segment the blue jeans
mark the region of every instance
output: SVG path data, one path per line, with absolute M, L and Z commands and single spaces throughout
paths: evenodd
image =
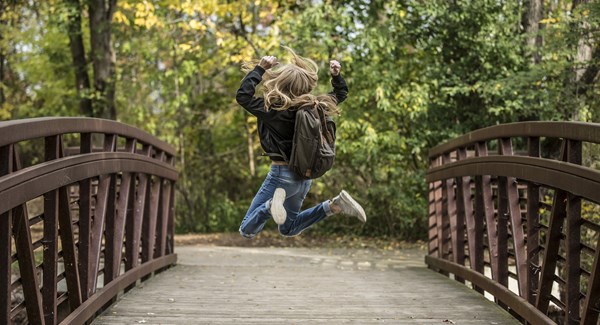
M 285 223 L 279 226 L 280 233 L 285 236 L 294 236 L 299 234 L 305 229 L 317 222 L 332 214 L 329 200 L 323 202 L 311 208 L 301 211 L 302 204 L 311 186 L 312 180 L 304 180 L 295 175 L 286 165 L 271 165 L 271 169 L 253 200 L 243 220 L 239 229 L 241 235 L 247 238 L 251 238 L 257 235 L 264 227 L 268 220 L 272 218 L 270 211 L 271 202 L 276 188 L 283 188 L 286 193 L 286 198 L 284 203 L 284 207 L 287 213 L 287 217 Z

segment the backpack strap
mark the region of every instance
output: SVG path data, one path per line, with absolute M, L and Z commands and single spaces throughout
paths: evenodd
M 330 143 L 334 142 L 333 136 L 332 136 L 327 127 L 327 123 L 323 109 L 315 105 L 315 109 L 317 110 L 320 122 L 321 122 L 322 128 L 322 132 L 325 136 L 328 143 Z

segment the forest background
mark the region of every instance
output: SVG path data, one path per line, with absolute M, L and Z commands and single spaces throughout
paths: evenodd
M 346 233 L 412 240 L 427 237 L 427 186 L 424 179 L 429 148 L 457 135 L 494 124 L 531 120 L 557 120 L 600 121 L 600 104 L 597 77 L 600 66 L 600 4 L 587 0 L 341 0 L 337 1 L 193 0 L 58 0 L 37 1 L 0 0 L 0 120 L 47 116 L 88 116 L 114 119 L 143 129 L 176 146 L 178 170 L 176 227 L 178 232 L 235 231 L 270 165 L 261 155 L 255 119 L 235 103 L 235 93 L 243 77 L 241 62 L 273 54 L 286 61 L 284 44 L 315 60 L 321 67 L 319 92 L 329 92 L 328 60 L 337 59 L 351 91 L 338 119 L 337 163 L 332 171 L 315 182 L 305 204 L 310 205 L 337 194 L 340 189 L 346 189 L 363 204 L 370 220 L 364 225 L 346 218 L 316 225 L 312 231 L 325 234 Z

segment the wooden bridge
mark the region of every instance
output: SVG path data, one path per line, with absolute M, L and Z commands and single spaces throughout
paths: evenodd
M 174 247 L 173 230 L 176 173 L 172 147 L 135 128 L 112 121 L 80 118 L 41 118 L 0 123 L 0 324 L 84 324 L 94 319 L 96 324 L 129 323 L 324 323 L 404 323 L 408 324 L 469 323 L 509 324 L 513 323 L 552 324 L 551 315 L 565 324 L 597 325 L 600 308 L 600 174 L 594 160 L 600 140 L 600 125 L 562 122 L 530 122 L 501 125 L 475 131 L 430 150 L 429 248 L 424 262 L 420 251 L 403 252 L 337 251 L 200 247 Z

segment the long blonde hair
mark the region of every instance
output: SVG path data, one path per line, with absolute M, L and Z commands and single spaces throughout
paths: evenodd
M 335 98 L 329 95 L 313 95 L 311 93 L 317 85 L 318 79 L 318 66 L 313 60 L 299 56 L 291 48 L 283 46 L 292 56 L 291 64 L 279 64 L 272 68 L 267 70 L 263 76 L 263 94 L 266 110 L 272 109 L 280 111 L 290 109 L 295 109 L 308 106 L 315 107 L 321 107 L 327 115 L 339 114 Z M 249 62 L 243 65 L 243 69 L 247 72 L 252 69 L 255 64 Z

